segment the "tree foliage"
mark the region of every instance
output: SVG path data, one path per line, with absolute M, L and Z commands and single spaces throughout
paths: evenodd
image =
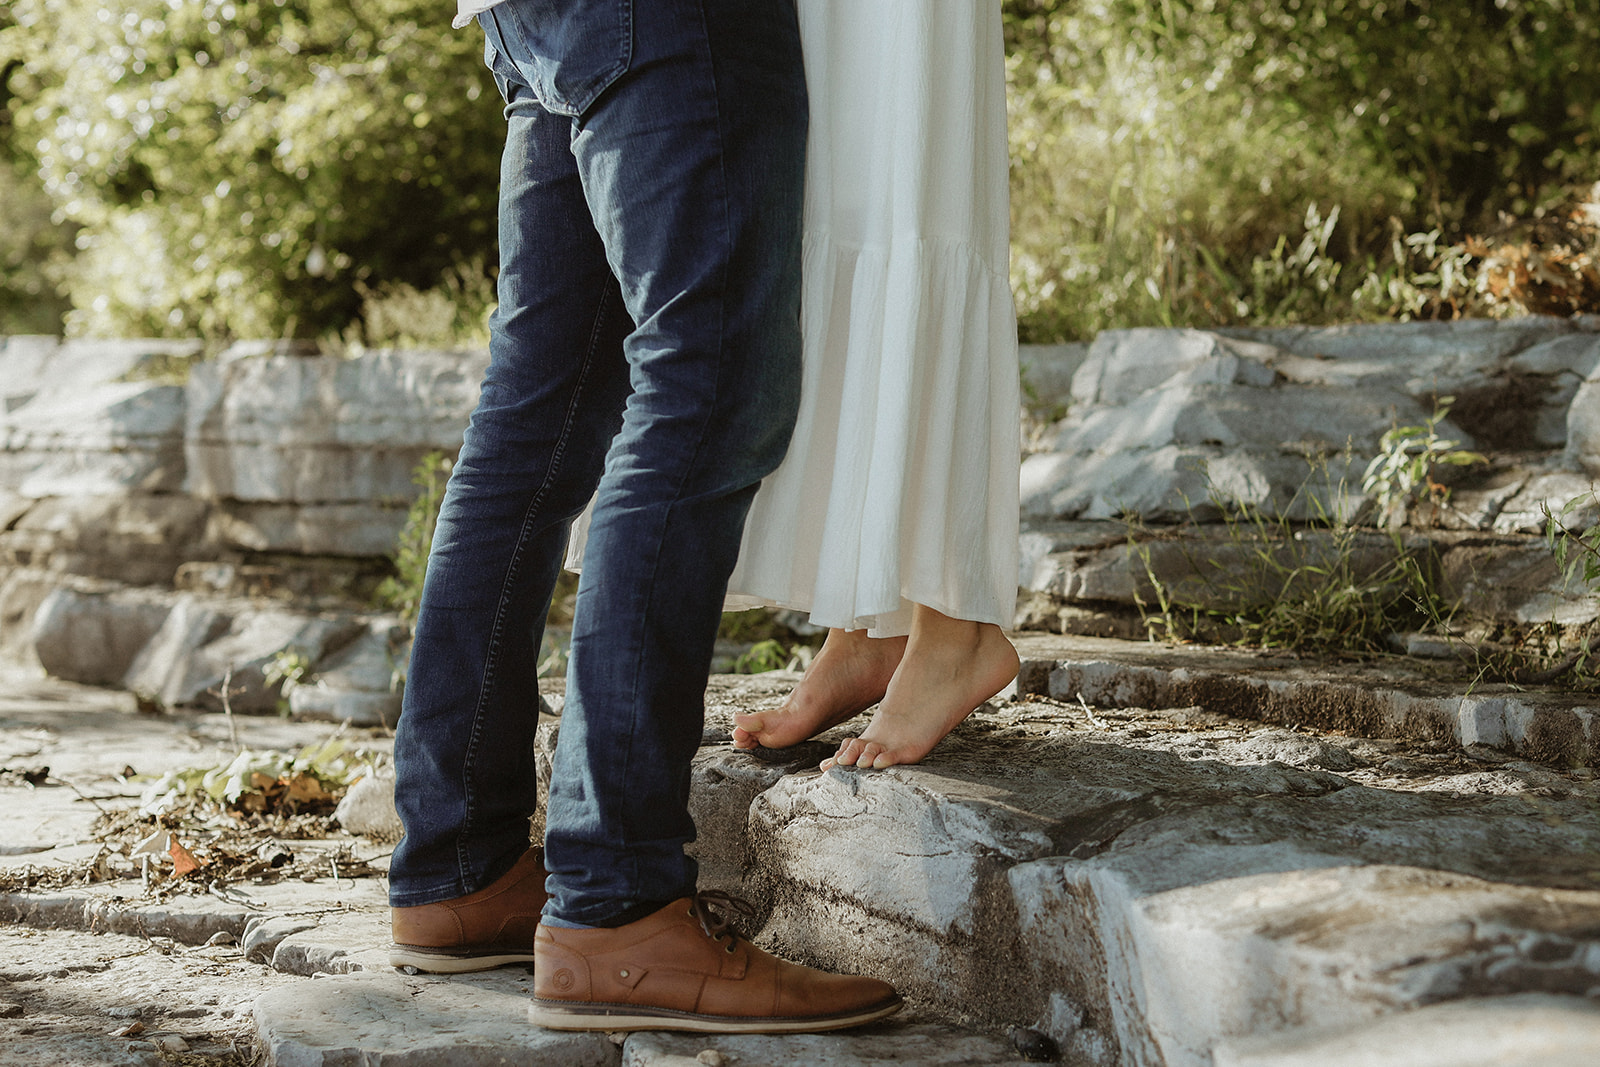
M 1403 231 L 1491 232 L 1502 212 L 1528 217 L 1550 209 L 1600 176 L 1600 84 L 1586 74 L 1600 48 L 1600 0 L 1006 0 L 1013 145 L 1014 273 L 1026 336 L 1085 336 L 1111 325 L 1272 320 L 1275 307 L 1303 316 L 1350 314 L 1335 290 L 1283 299 L 1296 268 L 1326 281 L 1331 261 L 1382 269 L 1392 243 L 1391 218 Z M 1320 252 L 1297 265 L 1278 242 L 1294 244 L 1337 211 L 1342 222 Z M 1347 270 L 1345 298 L 1362 277 Z
M 10 62 L 11 118 L 61 219 L 82 227 L 64 282 L 74 304 L 67 325 L 77 332 L 145 335 L 312 336 L 347 323 L 361 305 L 357 284 L 406 283 L 429 288 L 454 265 L 491 258 L 500 122 L 477 34 L 450 30 L 447 11 L 431 0 L 133 0 L 115 6 L 79 0 L 13 0 L 13 25 L 0 31 L 0 62 Z
M 1026 339 L 1082 338 L 1109 326 L 1315 320 L 1461 302 L 1412 297 L 1413 280 L 1433 270 L 1399 234 L 1453 249 L 1472 235 L 1493 243 L 1502 213 L 1535 220 L 1600 178 L 1600 84 L 1589 69 L 1600 52 L 1600 0 L 1004 0 L 1011 95 L 1014 278 Z M 503 125 L 476 31 L 454 31 L 435 0 L 13 0 L 0 7 L 0 332 L 55 320 L 57 286 L 72 302 L 65 324 L 78 333 L 232 336 L 414 336 L 445 313 L 432 305 L 463 292 L 477 305 L 492 297 L 481 284 L 494 257 L 494 201 Z M 387 318 L 407 320 L 387 333 L 366 321 L 383 300 Z M 1402 296 L 1363 305 L 1353 297 L 1361 286 Z

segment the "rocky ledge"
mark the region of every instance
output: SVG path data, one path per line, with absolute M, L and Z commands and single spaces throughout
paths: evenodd
M 1075 663 L 1112 661 L 1107 642 L 1090 650 L 1025 642 L 1024 689 L 981 708 L 921 765 L 874 772 L 815 770 L 827 741 L 760 758 L 731 750 L 725 735 L 733 711 L 776 704 L 794 675 L 716 676 L 692 790 L 704 884 L 743 893 L 758 909 L 750 932 L 764 946 L 812 963 L 891 978 L 913 999 L 906 1018 L 855 1033 L 799 1039 L 553 1036 L 524 1025 L 528 975 L 515 970 L 453 980 L 399 974 L 385 966 L 382 883 L 332 878 L 141 903 L 138 883 L 0 893 L 0 937 L 9 943 L 5 993 L 34 1040 L 107 1040 L 107 1019 L 74 1026 L 60 994 L 88 983 L 108 988 L 89 1014 L 120 1009 L 197 1048 L 242 1004 L 272 1065 L 547 1063 L 551 1065 L 1021 1063 L 1027 1055 L 1098 1067 L 1296 1067 L 1308 1063 L 1392 1067 L 1549 1067 L 1592 1063 L 1600 1045 L 1600 788 L 1589 768 L 1529 760 L 1487 745 L 1246 719 L 1222 703 L 1173 703 L 1155 686 L 1112 694 L 1068 687 Z M 130 760 L 149 773 L 227 747 L 220 716 L 140 717 L 126 697 L 34 681 L 39 698 L 0 706 L 1 762 L 50 761 L 77 790 L 107 800 Z M 10 778 L 0 789 L 8 823 L 51 828 L 3 867 L 82 863 L 91 811 L 57 784 L 30 789 Z M 300 745 L 330 726 L 256 719 L 239 724 L 247 746 Z M 384 837 L 385 785 L 373 777 L 354 826 Z M 174 976 L 176 994 L 156 997 L 160 968 L 212 975 L 202 986 Z M 115 1062 L 160 1063 L 156 1044 Z M 70 929 L 101 930 L 99 948 L 73 940 Z M 353 842 L 380 867 L 387 846 Z M 546 751 L 560 726 L 552 717 L 541 730 Z M 115 975 L 142 976 L 118 993 Z

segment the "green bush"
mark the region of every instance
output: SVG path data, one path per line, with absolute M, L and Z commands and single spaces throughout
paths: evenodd
M 481 35 L 449 28 L 449 11 L 424 0 L 140 0 L 112 6 L 80 0 L 13 0 L 8 28 L 0 29 L 0 63 L 10 63 L 11 115 L 18 143 L 28 145 L 59 218 L 83 228 L 62 279 L 72 302 L 68 331 L 95 335 L 316 336 L 345 327 L 359 312 L 363 292 L 395 284 L 431 289 L 451 268 L 492 257 L 501 120 L 481 58 Z
M 1348 298 L 1369 272 L 1383 273 L 1392 252 L 1391 217 L 1403 233 L 1492 231 L 1502 212 L 1533 217 L 1600 177 L 1600 84 L 1587 75 L 1600 46 L 1600 0 L 1007 0 L 1013 179 L 1013 272 L 1024 339 L 1084 337 L 1111 326 L 1327 320 L 1357 313 Z M 1289 245 L 1323 236 L 1304 217 L 1308 205 L 1320 205 L 1322 222 L 1340 212 L 1340 227 L 1299 264 L 1310 287 L 1328 280 L 1331 263 L 1357 267 L 1313 299 L 1285 298 Z
M 52 217 L 54 208 L 34 173 L 33 157 L 19 144 L 11 117 L 13 109 L 12 78 L 21 68 L 20 62 L 0 60 L 0 336 L 23 333 L 59 333 L 66 304 L 49 272 L 59 267 L 70 251 L 72 228 L 57 224 Z M 8 9 L 0 8 L 0 32 L 14 24 Z
M 1110 326 L 1297 322 L 1368 316 L 1455 313 L 1475 306 L 1424 291 L 1437 265 L 1425 239 L 1446 250 L 1498 234 L 1500 212 L 1535 221 L 1600 176 L 1600 82 L 1588 75 L 1600 45 L 1600 0 L 1005 0 L 1013 173 L 1013 275 L 1025 340 L 1081 339 Z M 83 0 L 12 0 L 0 14 L 0 329 L 50 328 L 70 296 L 66 327 L 76 333 L 333 337 L 370 344 L 392 339 L 481 336 L 502 125 L 477 32 L 450 30 L 448 8 L 425 0 L 132 0 L 108 7 Z M 452 319 L 443 302 L 469 305 Z

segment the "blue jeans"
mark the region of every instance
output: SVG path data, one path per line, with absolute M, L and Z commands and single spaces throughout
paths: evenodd
M 397 804 L 406 832 L 391 861 L 391 904 L 410 907 L 475 892 L 508 870 L 525 849 L 536 796 L 533 752 L 539 642 L 572 519 L 596 496 L 573 624 L 567 694 L 547 811 L 548 915 L 593 924 L 634 905 L 692 893 L 697 870 L 682 848 L 695 834 L 687 809 L 691 759 L 701 739 L 705 684 L 723 598 L 754 489 L 786 451 L 798 402 L 800 226 L 806 104 L 794 0 L 509 0 L 479 16 L 509 124 L 501 178 L 499 307 L 491 321 L 491 363 L 441 510 L 423 593 L 396 746 Z

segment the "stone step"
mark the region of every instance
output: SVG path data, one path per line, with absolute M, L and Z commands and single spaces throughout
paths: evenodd
M 815 965 L 882 975 L 937 1015 L 992 1031 L 1024 1026 L 1047 1034 L 1072 1062 L 1202 1067 L 1228 1042 L 1339 1027 L 1353 1032 L 1437 1003 L 1548 992 L 1585 1006 L 1568 1020 L 1587 1048 L 1600 1051 L 1600 851 L 1600 788 L 1586 768 L 1573 774 L 1482 749 L 1286 729 L 1190 704 L 1110 708 L 1026 693 L 976 713 L 921 765 L 873 771 L 807 769 L 808 759 L 778 769 L 726 747 L 703 747 L 695 773 L 698 849 L 709 874 L 742 873 L 737 887 L 757 905 L 764 946 Z M 713 732 L 733 696 L 713 691 Z M 1254 1065 L 1280 1062 L 1242 1045 Z M 745 690 L 745 704 L 776 701 Z
M 1021 693 L 980 708 L 920 765 L 877 771 L 815 769 L 834 736 L 764 759 L 731 749 L 725 735 L 735 710 L 776 705 L 797 678 L 785 673 L 711 680 L 705 742 L 695 760 L 692 792 L 704 886 L 741 892 L 757 909 L 750 932 L 762 946 L 806 963 L 889 978 L 912 1002 L 906 1018 L 857 1032 L 808 1038 L 559 1037 L 526 1026 L 527 971 L 446 979 L 401 975 L 386 967 L 383 886 L 371 878 L 243 887 L 250 900 L 186 897 L 133 906 L 119 884 L 5 895 L 0 915 L 30 925 L 137 931 L 187 944 L 230 933 L 241 954 L 297 979 L 259 997 L 254 1022 L 273 1065 L 546 1063 L 673 1064 L 1021 1062 L 1014 1034 L 1075 1064 L 1099 1067 L 1299 1067 L 1309 1063 L 1396 1067 L 1441 1063 L 1495 1067 L 1592 1062 L 1600 1049 L 1600 793 L 1592 771 L 1531 762 L 1486 747 L 1311 729 L 1244 718 L 1213 706 L 1030 692 L 1075 659 L 1023 641 L 1030 665 Z M 122 765 L 139 730 L 225 734 L 213 715 L 180 728 L 121 712 L 120 735 L 74 755 L 64 743 L 39 754 L 72 776 Z M 1207 667 L 1265 684 L 1275 665 L 1221 660 Z M 302 731 L 311 725 L 253 720 L 248 731 Z M 133 761 L 154 770 L 164 740 Z M 547 752 L 560 720 L 541 728 Z
M 1022 634 L 1015 641 L 1023 660 L 1019 689 L 1069 702 L 1080 699 L 1102 708 L 1199 708 L 1205 711 L 1286 726 L 1311 728 L 1374 738 L 1400 738 L 1464 749 L 1480 746 L 1566 767 L 1592 767 L 1600 762 L 1600 700 L 1595 695 L 1498 683 L 1444 680 L 1427 662 L 1395 658 L 1378 663 L 1354 664 L 1294 655 L 1072 636 Z
M 1262 609 L 1280 601 L 1308 600 L 1334 573 L 1392 588 L 1395 598 L 1409 591 L 1393 569 L 1403 551 L 1420 562 L 1440 603 L 1456 606 L 1455 622 L 1516 627 L 1579 627 L 1600 616 L 1600 593 L 1576 576 L 1563 573 L 1541 533 L 1544 519 L 1536 503 L 1549 503 L 1554 510 L 1590 485 L 1586 476 L 1569 475 L 1563 488 L 1541 487 L 1531 511 L 1514 518 L 1515 528 L 1499 532 L 1414 526 L 1399 536 L 1373 529 L 1300 528 L 1270 522 L 1259 527 L 1212 524 L 1177 527 L 1139 527 L 1116 521 L 1033 522 L 1020 535 L 1022 604 L 1016 625 L 1030 629 L 1127 638 L 1146 634 L 1145 617 L 1158 620 L 1163 596 L 1181 618 L 1192 608 L 1202 613 L 1200 624 L 1225 629 L 1204 615 Z M 1580 527 L 1594 524 L 1593 509 L 1587 509 Z M 1456 499 L 1465 506 L 1473 495 L 1461 492 Z

